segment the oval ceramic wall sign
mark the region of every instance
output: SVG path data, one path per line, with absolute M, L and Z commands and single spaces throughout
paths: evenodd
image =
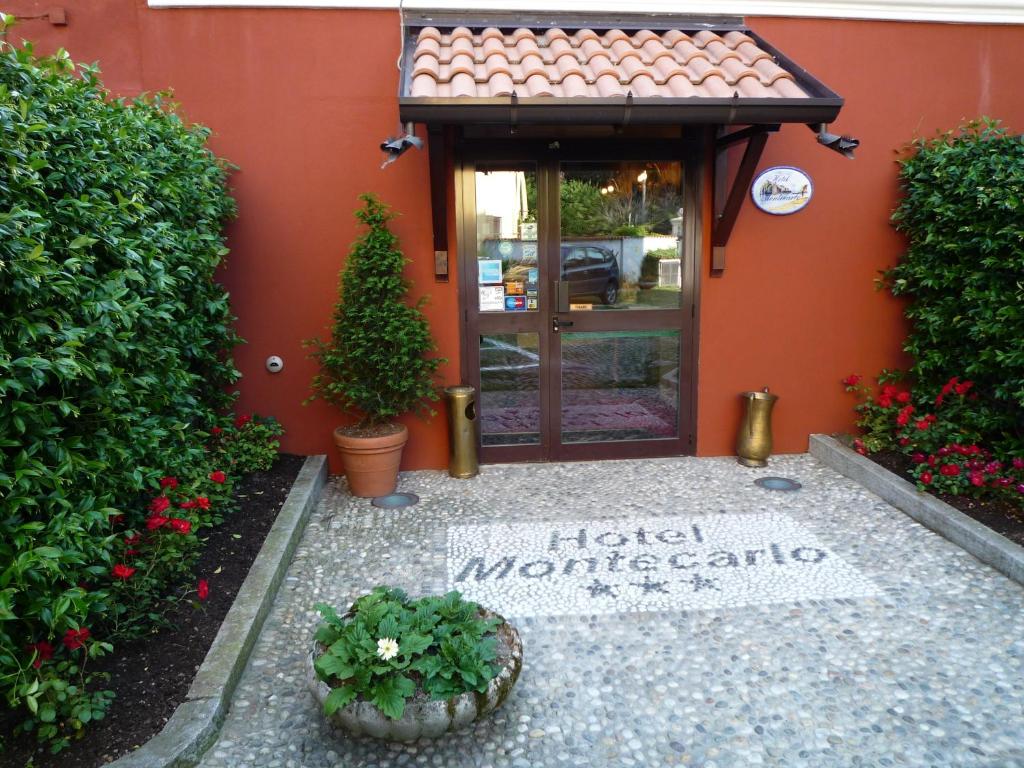
M 751 188 L 752 197 L 756 206 L 764 212 L 774 215 L 788 215 L 803 209 L 809 202 L 813 193 L 813 185 L 809 176 L 798 168 L 786 166 L 776 166 L 762 171 L 755 179 Z

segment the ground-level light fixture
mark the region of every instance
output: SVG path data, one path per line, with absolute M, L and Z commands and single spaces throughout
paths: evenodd
M 381 166 L 382 169 L 396 160 L 406 151 L 411 147 L 422 149 L 424 141 L 415 135 L 415 128 L 412 122 L 405 123 L 404 134 L 397 137 L 390 137 L 380 144 L 381 150 L 385 152 L 385 159 Z

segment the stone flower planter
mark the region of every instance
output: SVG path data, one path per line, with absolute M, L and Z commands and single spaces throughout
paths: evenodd
M 499 642 L 499 659 L 505 659 L 504 666 L 496 677 L 489 682 L 486 693 L 467 692 L 448 700 L 432 700 L 419 692 L 407 701 L 403 716 L 398 720 L 390 720 L 372 704 L 362 700 L 356 700 L 327 718 L 330 722 L 347 733 L 358 736 L 364 735 L 388 741 L 410 742 L 420 738 L 436 738 L 469 725 L 499 707 L 508 696 L 520 673 L 522 664 L 522 644 L 518 633 L 512 625 L 506 622 L 497 627 Z M 313 663 L 323 652 L 324 648 L 314 641 L 306 662 L 307 681 L 321 709 L 331 690 L 327 684 L 318 678 Z M 484 610 L 485 615 L 493 617 L 497 615 Z

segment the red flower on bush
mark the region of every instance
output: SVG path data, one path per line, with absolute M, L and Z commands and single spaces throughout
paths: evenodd
M 203 579 L 199 579 L 197 587 L 197 595 L 199 600 L 206 600 L 209 595 L 209 586 L 207 580 Z
M 926 419 L 922 419 L 915 422 L 915 427 L 919 430 L 923 431 L 928 429 L 931 422 Z
M 240 429 L 244 426 L 251 421 L 251 415 L 242 414 L 238 416 L 235 420 L 234 424 L 236 428 Z
M 179 486 L 179 482 L 176 477 L 171 476 L 167 476 L 160 479 L 159 483 L 162 488 L 175 489 Z
M 159 514 L 167 510 L 171 504 L 170 499 L 164 496 L 158 496 L 151 501 L 149 507 L 149 511 L 155 514 Z
M 75 650 L 84 646 L 84 641 L 90 637 L 90 632 L 88 628 L 84 627 L 78 629 L 68 629 L 65 633 L 63 639 L 63 643 L 68 650 Z
M 1014 469 L 1024 469 L 1024 458 L 1012 458 L 1012 465 Z
M 953 464 L 945 464 L 939 470 L 941 475 L 949 477 L 957 476 L 961 474 L 961 469 L 959 465 Z
M 905 447 L 909 445 L 910 445 L 911 442 L 909 438 L 903 437 L 904 438 L 900 438 L 898 442 L 901 447 Z
M 166 525 L 169 521 L 168 517 L 158 516 L 151 516 L 146 523 L 148 531 L 156 530 Z
M 52 644 L 46 641 L 38 641 L 40 642 L 30 644 L 26 646 L 26 650 L 36 653 L 36 657 L 33 663 L 33 667 L 37 669 L 40 668 L 43 662 L 51 660 L 54 652 L 54 648 Z
M 225 483 L 227 478 L 225 473 L 220 470 L 216 470 L 218 471 L 211 472 L 209 476 L 210 480 L 216 483 L 221 484 Z
M 883 408 L 890 408 L 893 404 L 893 400 L 891 396 L 884 393 L 878 397 L 876 401 L 879 406 Z
M 926 463 L 927 459 L 923 453 L 917 452 L 911 455 L 911 460 L 916 464 L 921 464 Z
M 1016 485 L 1016 491 L 1022 494 L 1024 494 L 1024 483 L 1023 483 Z
M 222 433 L 223 429 L 217 426 L 215 426 L 210 429 L 211 436 L 218 436 Z
M 976 487 L 980 487 L 985 485 L 984 477 L 981 473 L 977 472 L 972 472 L 969 476 L 969 480 L 972 485 Z
M 862 375 L 852 374 L 842 380 L 843 385 L 847 387 L 851 387 L 856 386 L 862 379 Z
M 124 542 L 128 546 L 132 546 L 138 543 L 141 539 L 141 534 L 137 533 L 130 536 L 125 537 Z
M 191 524 L 189 520 L 174 518 L 169 521 L 170 527 L 176 532 L 183 535 L 189 534 L 191 530 Z
M 902 391 L 896 395 L 896 401 L 902 404 L 906 404 L 910 402 L 911 398 L 911 393 L 908 391 Z
M 112 577 L 126 581 L 133 576 L 137 569 L 126 564 L 118 563 L 112 569 Z
M 203 510 L 209 510 L 211 507 L 211 503 L 208 497 L 197 497 L 194 502 L 197 507 Z
M 125 515 L 123 514 L 115 514 L 109 518 L 109 522 L 113 525 L 119 524 L 124 521 Z
M 963 395 L 967 393 L 973 385 L 973 382 L 969 381 L 965 381 L 958 384 L 953 388 L 957 395 Z
M 921 483 L 926 485 L 931 484 L 933 480 L 933 474 L 929 471 L 925 471 L 921 473 L 920 478 Z

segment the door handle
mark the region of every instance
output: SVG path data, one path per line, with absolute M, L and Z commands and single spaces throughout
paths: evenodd
M 574 321 L 561 320 L 557 315 L 552 318 L 552 333 L 559 333 L 561 327 L 570 327 L 574 326 Z

